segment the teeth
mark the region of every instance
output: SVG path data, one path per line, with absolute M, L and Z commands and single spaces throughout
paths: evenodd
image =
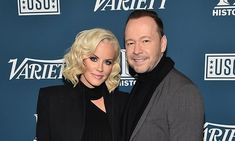
M 133 59 L 135 62 L 144 61 L 146 59 Z

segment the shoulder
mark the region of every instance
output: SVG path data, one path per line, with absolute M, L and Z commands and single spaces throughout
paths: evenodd
M 75 87 L 68 85 L 56 85 L 52 86 L 49 86 L 40 88 L 39 91 L 40 93 L 44 93 L 51 94 L 51 95 L 55 93 L 59 94 L 67 92 L 73 90 Z
M 64 85 L 55 85 L 53 86 L 49 86 L 40 88 L 39 90 L 38 99 L 42 99 L 47 100 L 58 99 L 59 97 L 59 99 L 67 97 L 69 97 L 69 96 L 73 89 L 73 87 L 71 87 Z
M 40 88 L 38 96 L 38 98 L 37 102 L 39 107 L 43 105 L 48 108 L 49 107 L 57 109 L 60 109 L 61 107 L 65 107 L 66 104 L 67 106 L 73 104 L 77 102 L 80 103 L 83 99 L 83 95 L 81 91 L 76 87 L 72 87 L 64 85 L 57 85 L 55 86 L 51 86 Z
M 184 74 L 178 70 L 174 68 L 175 69 L 173 69 L 169 72 L 168 76 L 171 80 L 173 82 L 177 81 L 178 82 L 181 84 L 182 82 L 182 84 L 189 83 L 193 84 L 193 82 Z
M 198 88 L 194 82 L 185 75 L 176 69 L 172 69 L 169 73 L 164 81 L 165 85 L 168 89 L 168 90 L 172 90 L 169 93 L 169 95 L 178 97 L 183 96 L 181 97 L 186 97 L 194 99 L 202 99 L 202 97 Z
M 168 104 L 169 109 L 171 109 L 172 113 L 181 112 L 178 110 L 184 111 L 190 113 L 190 112 L 195 113 L 196 110 L 198 114 L 203 115 L 204 109 L 204 101 L 199 89 L 198 88 L 189 78 L 179 71 L 175 69 L 173 69 L 169 74 L 168 78 L 165 81 L 165 83 L 163 87 L 165 87 L 164 98 L 166 98 L 166 100 Z
M 194 82 L 185 75 L 176 69 L 172 69 L 168 74 L 163 81 L 163 82 L 167 84 L 167 85 L 164 86 L 169 87 L 173 89 L 177 89 L 185 86 L 189 86 L 189 85 L 196 88 L 197 90 L 197 86 L 193 83 Z
M 65 90 L 66 88 L 66 86 L 64 85 L 55 85 L 53 86 L 49 86 L 40 88 L 40 91 L 47 92 L 56 91 Z

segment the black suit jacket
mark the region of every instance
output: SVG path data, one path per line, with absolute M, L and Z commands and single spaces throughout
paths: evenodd
M 86 108 L 85 95 L 83 91 L 83 88 L 79 86 L 73 87 L 69 85 L 60 85 L 56 86 L 52 86 L 44 88 L 41 88 L 39 92 L 37 109 L 38 119 L 37 123 L 36 132 L 37 141 L 80 141 L 82 137 L 83 133 L 86 113 L 85 114 Z M 107 113 L 110 118 L 110 122 L 112 129 L 113 140 L 118 141 L 120 134 L 121 117 L 128 97 L 128 94 L 119 91 L 115 91 L 109 95 L 104 97 L 106 108 Z

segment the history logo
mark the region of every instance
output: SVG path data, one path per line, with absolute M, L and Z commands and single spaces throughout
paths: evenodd
M 120 54 L 121 62 L 121 78 L 119 86 L 125 87 L 129 87 L 134 86 L 134 85 L 136 81 L 130 74 L 129 71 L 128 65 L 126 59 L 127 61 L 126 56 L 126 51 L 125 49 L 121 49 L 121 53 L 120 51 L 121 55 Z
M 232 1 L 226 0 L 219 0 L 219 1 L 215 7 L 214 8 L 212 12 L 212 15 L 215 16 L 235 16 L 235 1 L 233 4 Z

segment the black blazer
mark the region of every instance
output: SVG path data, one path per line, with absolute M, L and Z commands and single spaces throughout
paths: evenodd
M 85 95 L 83 91 L 83 88 L 78 85 L 74 88 L 69 85 L 59 85 L 57 86 L 52 86 L 44 88 L 41 88 L 39 92 L 37 109 L 38 119 L 36 129 L 36 133 L 37 141 L 80 141 L 82 137 L 83 133 L 86 113 L 85 112 L 86 104 L 85 99 Z M 128 94 L 116 90 L 113 93 L 106 96 L 104 98 L 106 106 L 106 111 L 109 117 L 112 129 L 113 141 L 119 141 L 121 126 L 120 128 L 121 122 L 121 117 L 128 98 Z

